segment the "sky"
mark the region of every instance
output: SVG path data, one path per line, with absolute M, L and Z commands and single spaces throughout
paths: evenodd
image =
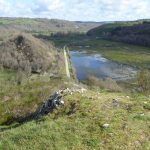
M 133 20 L 150 18 L 150 0 L 0 0 L 0 17 L 19 17 L 40 18 L 47 18 L 51 19 L 51 18 L 68 20 L 77 21 L 110 21 Z

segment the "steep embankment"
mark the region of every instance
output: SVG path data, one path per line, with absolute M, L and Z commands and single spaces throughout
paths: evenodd
M 148 21 L 138 21 L 136 22 L 118 22 L 110 24 L 103 25 L 92 30 L 88 31 L 87 35 L 95 37 L 102 37 L 106 39 L 117 41 L 119 41 L 131 44 L 146 46 L 150 47 L 150 22 Z

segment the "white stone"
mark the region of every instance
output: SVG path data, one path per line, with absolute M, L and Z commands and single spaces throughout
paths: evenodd
M 143 113 L 141 114 L 140 115 L 140 116 L 144 116 L 144 113 Z
M 129 95 L 128 97 L 127 95 L 126 98 L 130 99 Z
M 110 125 L 106 123 L 107 124 L 103 124 L 104 129 L 105 128 L 108 128 Z

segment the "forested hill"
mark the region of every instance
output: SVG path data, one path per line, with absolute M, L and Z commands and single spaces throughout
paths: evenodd
M 146 46 L 150 47 L 150 20 L 145 20 L 147 21 L 143 21 L 127 22 L 117 22 L 109 24 L 105 24 L 101 26 L 100 26 L 88 31 L 87 35 L 95 37 L 101 37 L 112 40 L 117 41 L 119 41 L 131 44 Z

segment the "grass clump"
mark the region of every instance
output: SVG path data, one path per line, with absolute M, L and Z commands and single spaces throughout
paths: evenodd
M 138 87 L 139 87 L 141 92 L 148 93 L 150 93 L 150 72 L 147 70 L 142 70 L 139 72 L 138 79 Z

